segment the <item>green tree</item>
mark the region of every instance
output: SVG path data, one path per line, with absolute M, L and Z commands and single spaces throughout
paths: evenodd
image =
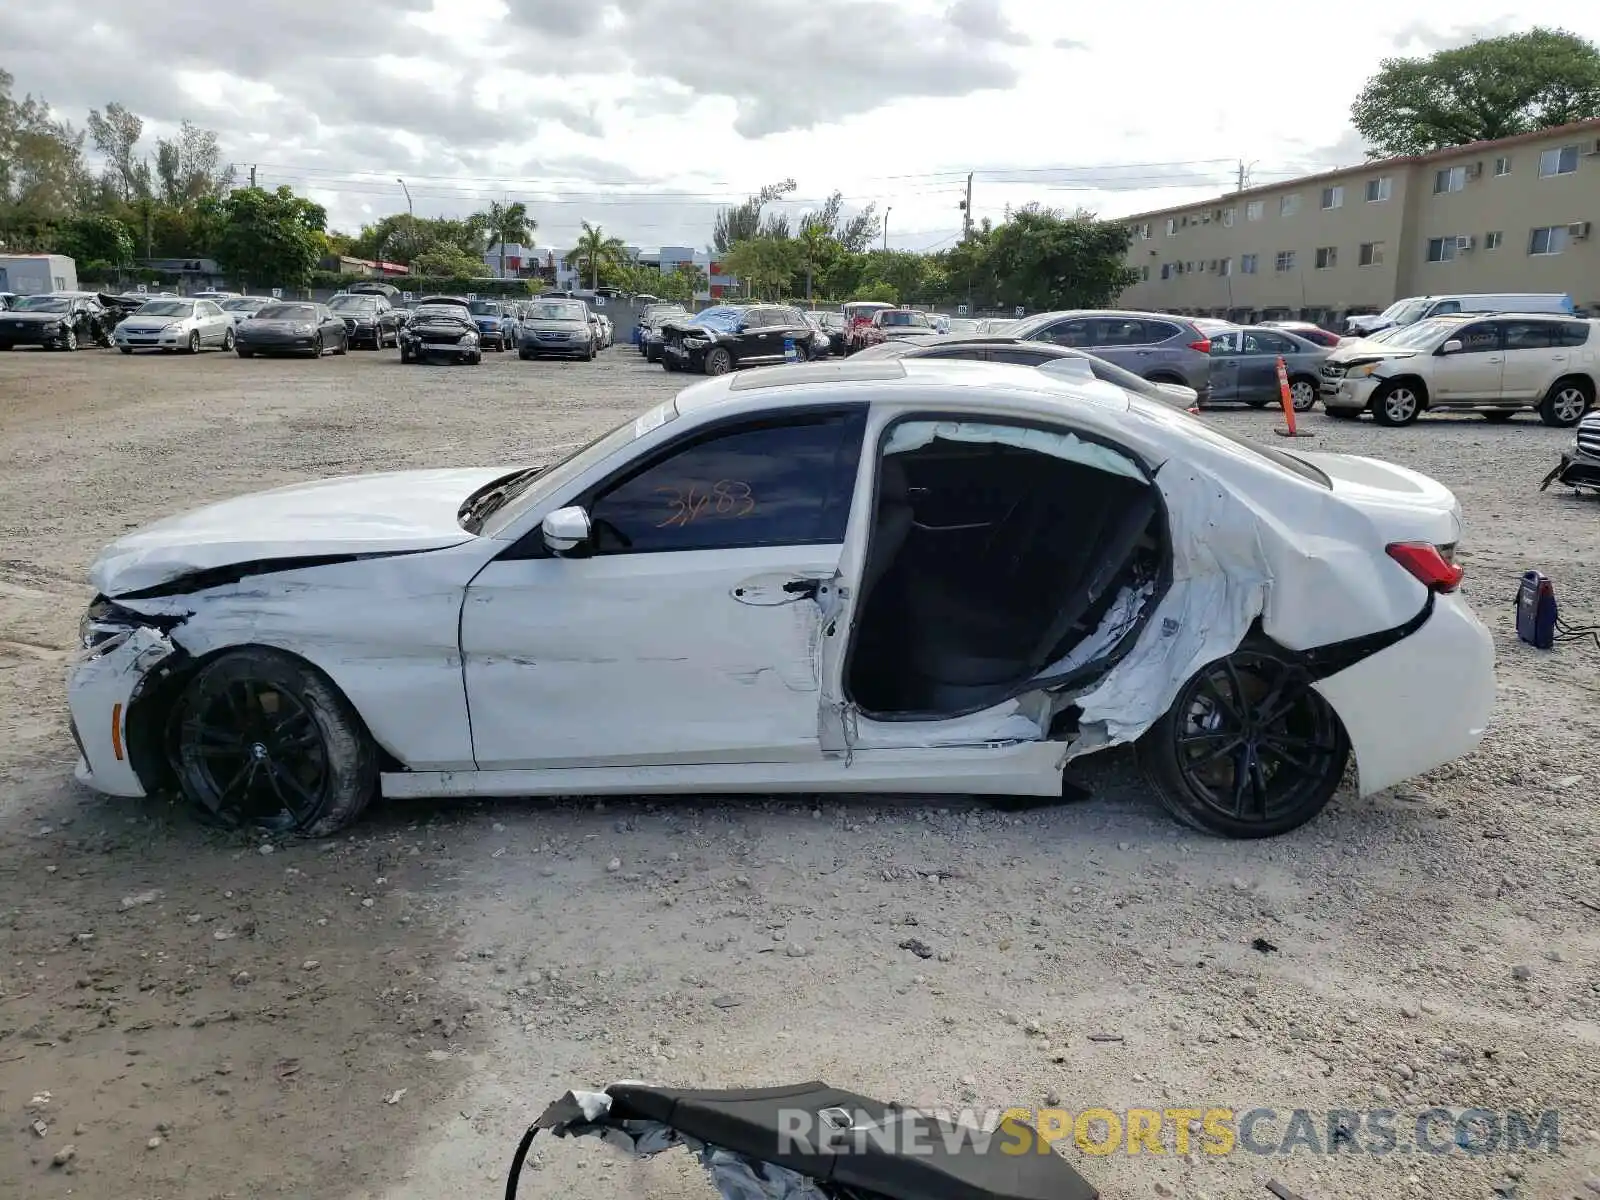
M 78 261 L 80 268 L 91 274 L 108 274 L 129 264 L 135 252 L 132 234 L 122 221 L 104 213 L 89 213 L 72 218 L 59 231 L 56 246 L 58 252 L 69 255 Z
M 1032 204 L 1008 213 L 1008 219 L 989 234 L 987 242 L 988 266 L 997 282 L 997 302 L 1007 307 L 1018 305 L 1035 310 L 1106 307 L 1138 277 L 1124 262 L 1132 233 L 1125 225 L 1098 221 L 1089 213 L 1081 211 L 1069 218 L 1056 210 Z
M 483 259 L 466 253 L 457 246 L 447 242 L 440 242 L 413 258 L 409 265 L 414 274 L 432 277 L 465 278 L 482 277 L 485 273 Z
M 796 274 L 800 264 L 800 254 L 797 242 L 787 238 L 756 236 L 732 244 L 724 257 L 725 266 L 758 297 L 775 300 L 781 298 L 784 288 Z
M 798 184 L 792 179 L 786 179 L 777 183 L 768 185 L 739 205 L 719 211 L 714 218 L 712 250 L 720 255 L 729 252 L 735 243 L 755 238 L 763 232 L 776 233 L 778 229 L 770 218 L 764 227 L 763 216 L 766 206 L 793 192 Z M 787 236 L 787 220 L 783 219 L 782 233 Z
M 162 199 L 168 205 L 178 208 L 189 208 L 203 200 L 221 197 L 232 185 L 236 174 L 233 164 L 223 164 L 217 133 L 200 128 L 184 120 L 177 135 L 171 139 L 161 139 L 157 141 L 155 171 Z
M 878 250 L 867 254 L 863 280 L 868 283 L 881 282 L 891 285 L 903 303 L 910 303 L 930 299 L 925 293 L 924 282 L 927 265 L 932 261 L 923 255 L 908 251 Z
M 850 299 L 855 300 L 877 301 L 893 304 L 899 304 L 901 299 L 898 289 L 891 283 L 881 280 L 855 288 L 850 294 Z
M 304 285 L 326 251 L 326 212 L 321 206 L 295 194 L 287 185 L 270 192 L 261 188 L 238 189 L 215 204 L 221 224 L 214 251 L 218 263 L 233 280 L 250 285 Z
M 27 94 L 19 101 L 11 95 L 13 76 L 0 69 L 0 240 L 10 240 L 16 249 L 31 249 L 49 237 L 49 225 L 70 215 L 89 190 L 90 180 L 82 159 L 83 135 L 66 122 L 53 119 L 47 102 Z
M 521 245 L 530 241 L 538 223 L 530 218 L 526 205 L 520 201 L 508 203 L 492 202 L 486 211 L 476 216 L 491 249 L 498 244 L 499 250 L 499 275 L 504 278 L 505 272 L 506 248 L 509 243 Z
M 143 134 L 143 120 L 118 102 L 107 103 L 104 114 L 96 110 L 90 110 L 87 122 L 88 133 L 97 151 L 105 158 L 104 179 L 125 204 L 151 194 L 151 171 L 148 161 L 139 154 L 137 148 Z
M 574 247 L 564 255 L 566 262 L 580 272 L 580 278 L 585 271 L 589 276 L 591 288 L 598 288 L 602 269 L 605 265 L 626 258 L 626 247 L 619 238 L 606 235 L 601 226 L 592 226 L 585 220 L 582 224 L 582 231 Z
M 1384 59 L 1355 100 L 1351 112 L 1352 123 L 1368 144 L 1370 158 L 1420 154 L 1445 147 L 1496 139 L 1600 116 L 1600 47 L 1571 33 L 1540 27 L 1527 32 L 1480 40 L 1426 57 Z

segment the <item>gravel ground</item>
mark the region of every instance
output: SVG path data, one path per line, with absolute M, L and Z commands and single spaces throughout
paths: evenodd
M 401 368 L 393 351 L 305 362 L 18 352 L 0 357 L 0 1173 L 10 1196 L 208 1197 L 307 1194 L 404 1200 L 494 1193 L 521 1127 L 561 1090 L 626 1077 L 697 1086 L 759 1085 L 819 1077 L 875 1095 L 960 1109 L 1021 1105 L 1274 1108 L 1255 1141 L 1284 1141 L 1293 1109 L 1311 1109 L 1323 1147 L 1326 1109 L 1395 1109 L 1399 1148 L 1392 1154 L 1069 1154 L 1106 1196 L 1264 1197 L 1273 1178 L 1305 1197 L 1591 1197 L 1600 1177 L 1600 910 L 1594 646 L 1535 652 L 1515 642 L 1509 604 L 1519 572 L 1536 566 L 1553 576 L 1573 623 L 1594 623 L 1600 556 L 1597 502 L 1535 489 L 1567 435 L 1522 416 L 1507 428 L 1454 416 L 1395 431 L 1310 417 L 1314 447 L 1393 457 L 1455 487 L 1467 511 L 1467 590 L 1498 638 L 1500 699 L 1490 737 L 1474 757 L 1366 802 L 1344 794 L 1308 829 L 1264 844 L 1228 844 L 1181 829 L 1157 810 L 1118 751 L 1080 767 L 1090 800 L 1011 814 L 978 802 L 888 799 L 387 805 L 330 844 L 274 843 L 202 829 L 168 801 L 108 802 L 74 786 L 60 679 L 96 550 L 125 529 L 198 502 L 312 476 L 440 464 L 519 462 L 581 441 L 670 393 L 678 382 L 622 346 L 585 365 L 490 357 L 481 368 Z M 545 1145 L 524 1193 L 589 1198 L 711 1194 L 682 1156 L 633 1165 L 600 1146 Z M 1415 1115 L 1430 1108 L 1559 1111 L 1561 1152 L 1406 1154 Z M 1269 413 L 1216 411 L 1204 419 L 1266 436 Z

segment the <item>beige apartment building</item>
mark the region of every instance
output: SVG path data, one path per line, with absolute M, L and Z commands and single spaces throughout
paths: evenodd
M 1348 314 L 1379 311 L 1397 299 L 1417 295 L 1502 292 L 1569 293 L 1578 305 L 1600 310 L 1600 119 L 1424 155 L 1392 158 L 1221 196 L 1213 200 L 1123 218 L 1135 230 L 1127 261 L 1141 275 L 1119 301 L 1126 308 L 1215 316 L 1235 320 L 1308 319 L 1336 328 Z

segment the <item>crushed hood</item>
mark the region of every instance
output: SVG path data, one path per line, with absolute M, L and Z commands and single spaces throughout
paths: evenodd
M 391 472 L 317 480 L 225 500 L 141 527 L 105 547 L 90 569 L 90 581 L 102 595 L 115 596 L 162 585 L 189 574 L 258 561 L 441 549 L 473 538 L 458 522 L 459 507 L 473 492 L 507 473 L 505 467 Z

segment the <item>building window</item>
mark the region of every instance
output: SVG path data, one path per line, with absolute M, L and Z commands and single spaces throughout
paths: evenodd
M 1337 247 L 1322 247 L 1315 250 L 1315 269 L 1322 270 L 1335 268 L 1337 264 Z
M 1240 260 L 1240 270 L 1242 274 L 1252 275 L 1257 273 L 1257 266 L 1258 256 L 1255 254 L 1243 254 Z
M 1298 193 L 1291 193 L 1280 198 L 1280 217 L 1286 217 L 1294 215 L 1299 211 L 1300 197 Z
M 1172 264 L 1165 263 L 1161 265 L 1160 279 L 1165 280 L 1170 279 L 1172 274 Z
M 1224 276 L 1231 276 L 1232 272 L 1232 258 L 1224 258 L 1220 260 L 1220 273 Z
M 1184 273 L 1192 273 L 1196 270 L 1193 261 L 1186 261 L 1184 265 Z
M 1249 221 L 1258 221 L 1262 219 L 1264 215 L 1264 201 L 1254 201 L 1248 202 L 1246 208 L 1246 219 Z
M 1466 169 L 1464 165 L 1436 170 L 1433 188 L 1434 195 L 1450 192 L 1457 192 L 1464 189 L 1466 178 Z
M 1390 200 L 1392 182 L 1391 177 L 1381 176 L 1367 181 L 1365 188 L 1365 202 L 1380 202 Z
M 1511 172 L 1511 165 L 1512 159 L 1508 156 L 1501 156 L 1496 158 L 1494 169 L 1494 176 L 1499 177 L 1508 176 Z
M 1529 255 L 1558 255 L 1566 248 L 1568 233 L 1566 225 L 1532 229 L 1530 237 Z
M 1490 231 L 1485 234 L 1485 250 L 1492 250 L 1500 248 L 1503 242 L 1503 231 Z
M 1574 173 L 1578 168 L 1579 146 L 1570 146 L 1541 152 L 1539 164 L 1539 174 L 1541 178 Z
M 1358 265 L 1364 267 L 1383 265 L 1386 245 L 1381 241 L 1369 243 L 1362 243 L 1359 249 Z
M 1456 254 L 1456 247 L 1457 239 L 1455 235 L 1428 239 L 1426 261 L 1433 263 L 1454 261 Z
M 1166 224 L 1166 233 L 1169 237 L 1175 235 L 1178 226 L 1176 217 L 1168 217 Z
M 1235 222 L 1236 212 L 1235 208 L 1230 207 L 1222 210 L 1222 214 L 1221 221 L 1224 227 L 1232 227 Z
M 1275 271 L 1282 272 L 1293 270 L 1295 266 L 1295 252 L 1290 250 L 1276 252 L 1275 263 Z
M 1344 198 L 1344 186 L 1332 186 L 1323 188 L 1321 194 L 1321 209 L 1326 210 L 1336 209 L 1342 207 Z
M 1149 269 L 1148 265 L 1140 266 L 1140 277 L 1141 281 L 1148 281 L 1149 277 Z

